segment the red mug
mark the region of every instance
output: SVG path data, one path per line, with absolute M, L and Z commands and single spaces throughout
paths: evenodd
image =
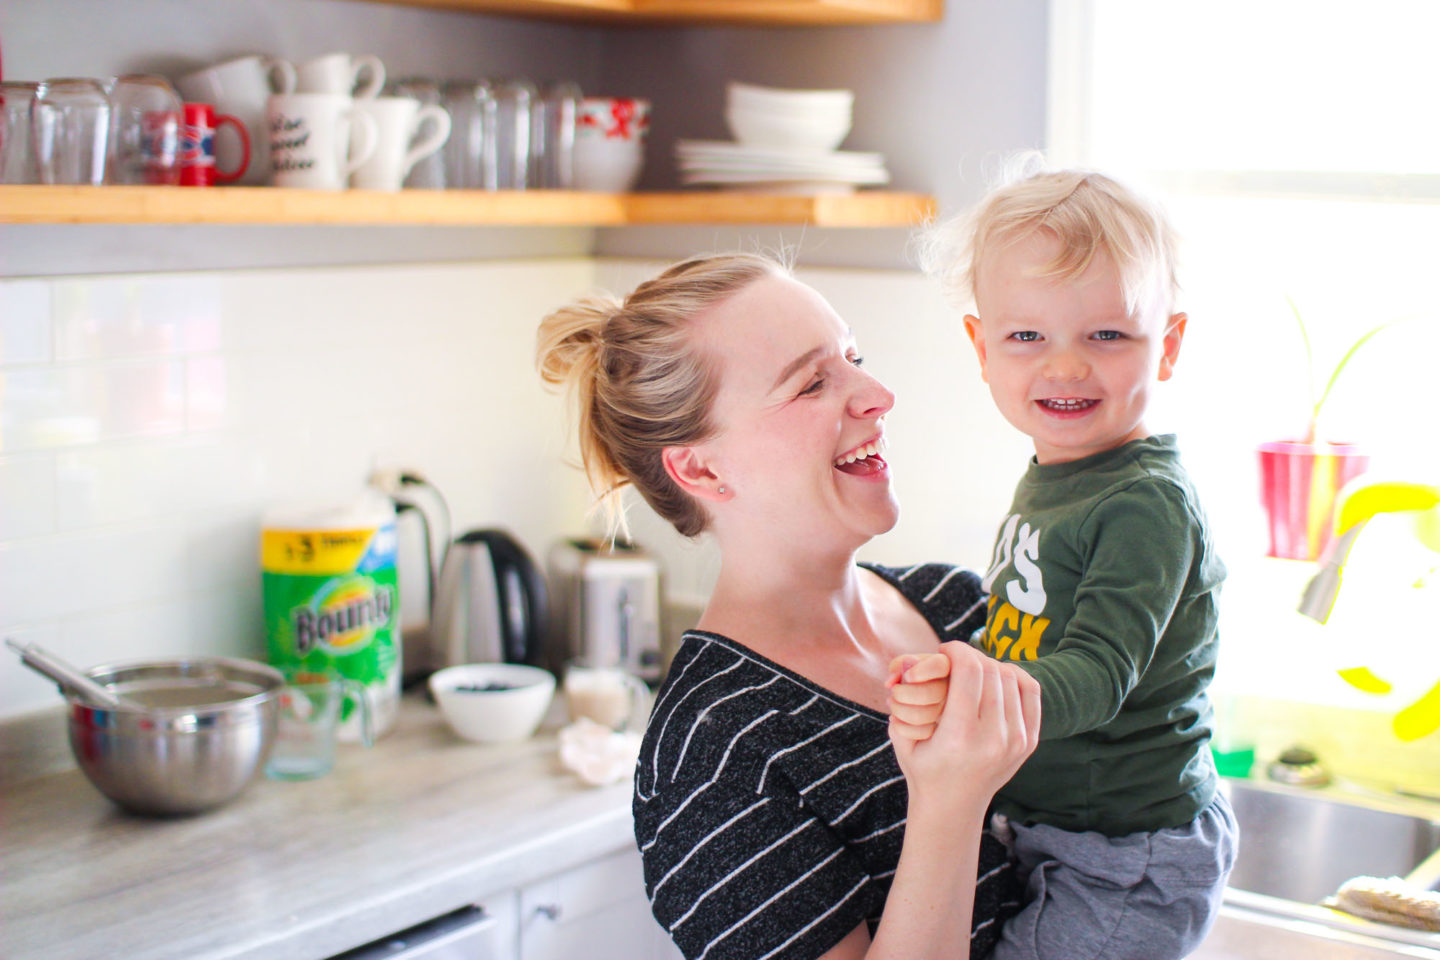
M 250 140 L 245 125 L 235 116 L 215 113 L 213 104 L 188 102 L 183 105 L 183 128 L 179 161 L 180 169 L 180 186 L 211 186 L 217 183 L 227 183 L 238 179 L 245 173 L 251 158 Z M 233 124 L 242 144 L 242 159 L 237 169 L 230 171 L 217 171 L 214 148 L 214 138 L 217 127 L 226 123 Z

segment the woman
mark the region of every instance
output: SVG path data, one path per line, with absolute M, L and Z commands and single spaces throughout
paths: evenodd
M 1003 848 L 982 830 L 990 797 L 1035 746 L 1039 690 L 1025 674 L 946 639 L 962 639 L 983 621 L 983 599 L 974 575 L 933 563 L 903 570 L 856 566 L 855 551 L 899 519 L 884 450 L 884 420 L 894 396 L 864 370 L 849 328 L 819 295 L 763 256 L 729 255 L 688 259 L 637 288 L 624 302 L 590 297 L 545 318 L 539 333 L 538 364 L 547 383 L 571 385 L 579 402 L 581 455 L 594 488 L 612 498 L 629 483 L 684 536 L 710 531 L 722 555 L 718 581 L 697 628 L 687 634 L 656 699 L 635 776 L 635 826 L 654 914 L 689 958 L 982 957 L 1015 900 Z M 948 698 L 933 735 L 922 741 L 902 703 L 887 717 L 887 676 L 894 657 L 941 649 L 950 659 Z

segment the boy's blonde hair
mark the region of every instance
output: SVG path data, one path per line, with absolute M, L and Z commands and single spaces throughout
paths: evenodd
M 1019 177 L 997 187 L 971 212 L 930 228 L 921 239 L 922 269 L 939 279 L 946 294 L 964 308 L 974 303 L 978 278 L 988 262 L 1003 249 L 1042 231 L 1058 237 L 1062 249 L 1039 274 L 1050 281 L 1072 279 L 1084 273 L 1098 251 L 1105 250 L 1119 270 L 1127 308 L 1133 317 L 1154 306 L 1168 316 L 1178 293 L 1174 232 L 1158 207 L 1118 181 L 1097 172 L 1076 170 L 1025 172 L 1022 167 Z
M 663 448 L 703 442 L 714 434 L 711 412 L 718 385 L 717 371 L 695 342 L 691 320 L 704 309 L 725 300 L 761 277 L 790 273 L 784 264 L 765 255 L 739 253 L 696 257 L 675 264 L 621 300 L 604 293 L 585 297 L 548 315 L 539 326 L 536 363 L 544 382 L 553 386 L 568 385 L 578 401 L 579 444 L 583 465 L 593 490 L 609 510 L 613 525 L 622 521 L 620 492 L 632 484 L 653 509 L 685 536 L 695 536 L 706 528 L 709 518 L 700 505 L 668 476 L 661 459 Z

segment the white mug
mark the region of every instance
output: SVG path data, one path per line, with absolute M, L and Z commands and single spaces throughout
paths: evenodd
M 351 55 L 344 53 L 333 53 L 302 62 L 296 67 L 297 81 L 296 92 L 338 94 L 353 97 L 358 100 L 375 98 L 385 83 L 386 74 L 382 62 L 372 54 Z
M 377 127 L 378 143 L 372 155 L 352 173 L 350 186 L 362 189 L 393 191 L 399 190 L 410 169 L 420 160 L 435 153 L 443 146 L 451 131 L 451 120 L 447 111 L 438 105 L 422 105 L 417 99 L 404 97 L 379 97 L 369 100 L 355 100 L 354 107 L 356 114 L 372 117 Z M 416 140 L 428 119 L 432 126 L 429 134 Z M 361 130 L 357 125 L 352 132 L 352 137 L 358 136 Z
M 583 717 L 615 730 L 624 730 L 640 717 L 641 708 L 648 704 L 649 689 L 641 679 L 618 668 L 591 667 L 577 661 L 567 665 L 562 685 L 572 721 Z
M 266 110 L 269 97 L 275 94 L 289 94 L 295 92 L 297 79 L 295 67 L 285 60 L 255 55 L 235 59 L 187 74 L 177 80 L 176 87 L 186 101 L 213 104 L 217 113 L 233 115 L 246 129 L 251 147 L 250 162 L 244 174 L 237 182 L 244 185 L 263 185 L 270 182 L 271 168 Z M 245 149 L 239 135 L 227 127 L 217 130 L 215 140 L 216 161 L 219 169 L 237 169 L 241 164 Z
M 271 96 L 267 116 L 274 184 L 278 186 L 324 190 L 340 190 L 346 186 L 349 175 L 373 155 L 378 139 L 375 119 L 366 115 L 356 115 L 351 97 L 335 94 L 290 94 Z M 352 124 L 357 135 L 352 139 Z

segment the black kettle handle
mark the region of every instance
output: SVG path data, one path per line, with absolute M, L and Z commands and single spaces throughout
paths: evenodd
M 545 581 L 529 555 L 513 537 L 501 530 L 477 531 L 486 541 L 495 564 L 497 582 L 503 594 L 505 573 L 512 568 L 521 580 L 525 595 L 525 615 L 523 628 L 518 634 L 509 618 L 502 617 L 502 635 L 506 662 L 541 665 L 548 612 L 548 601 Z

